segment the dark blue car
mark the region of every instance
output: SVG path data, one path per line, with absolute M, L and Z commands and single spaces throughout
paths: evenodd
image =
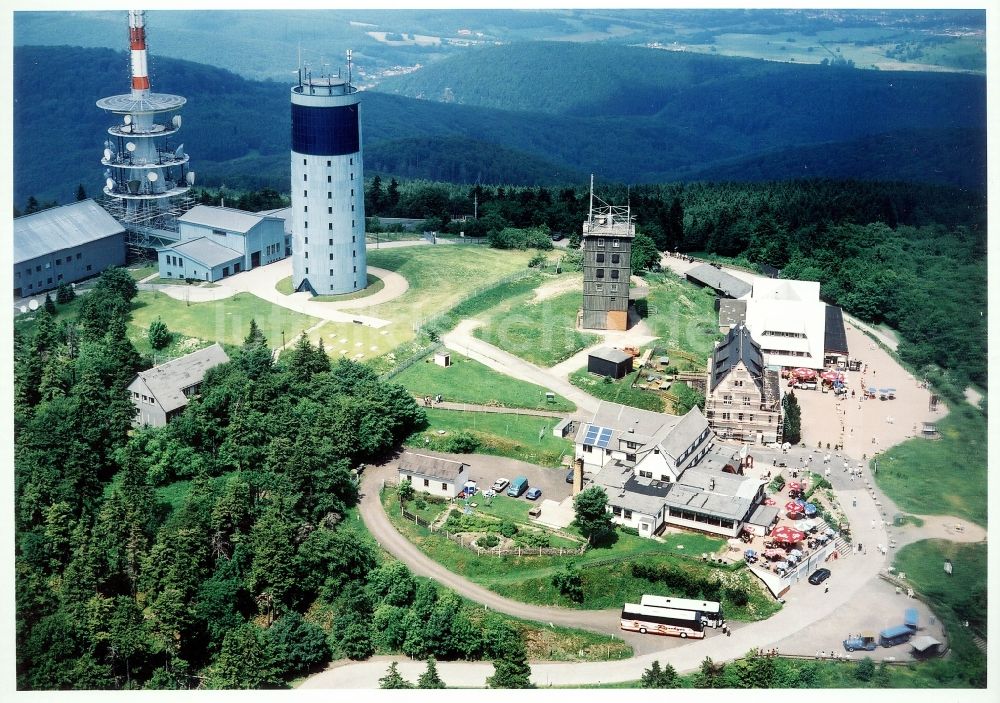
M 529 489 L 525 495 L 525 498 L 532 500 L 536 500 L 541 496 L 542 492 L 540 488 L 535 487 Z

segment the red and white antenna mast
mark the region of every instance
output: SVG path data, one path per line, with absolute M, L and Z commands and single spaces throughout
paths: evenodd
M 131 62 L 131 81 L 134 97 L 138 97 L 135 93 L 148 93 L 150 86 L 148 75 L 148 69 L 144 20 L 145 10 L 128 10 Z

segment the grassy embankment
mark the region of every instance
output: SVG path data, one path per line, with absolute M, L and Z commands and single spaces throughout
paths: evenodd
M 503 301 L 484 316 L 485 324 L 474 332 L 475 336 L 499 348 L 540 366 L 550 367 L 569 357 L 588 346 L 598 343 L 600 336 L 576 331 L 577 313 L 581 305 L 581 295 L 579 291 L 571 291 L 539 301 L 533 301 L 534 291 L 529 291 Z
M 411 435 L 404 443 L 410 447 L 452 452 L 449 443 L 456 434 L 463 432 L 470 434 L 480 443 L 475 452 L 508 457 L 543 466 L 558 467 L 562 456 L 572 454 L 573 446 L 570 440 L 557 438 L 552 435 L 552 428 L 560 421 L 556 418 L 499 413 L 466 412 L 427 408 L 428 427 Z
M 406 352 L 401 346 L 413 341 L 417 330 L 425 321 L 457 305 L 477 286 L 488 285 L 526 268 L 531 255 L 526 252 L 503 252 L 486 248 L 442 245 L 373 250 L 367 252 L 367 264 L 399 273 L 408 280 L 409 288 L 403 295 L 389 302 L 355 310 L 357 314 L 386 320 L 390 323 L 378 329 L 357 324 L 328 322 L 308 336 L 314 344 L 322 337 L 332 356 L 344 356 L 367 362 L 374 360 L 380 371 L 395 366 L 396 356 L 402 359 Z M 388 354 L 396 354 L 388 360 Z
M 914 438 L 892 448 L 877 458 L 878 466 L 875 478 L 880 488 L 904 511 L 919 514 L 951 515 L 968 519 L 985 527 L 987 523 L 987 502 L 984 488 L 987 483 L 987 450 L 988 440 L 986 415 L 976 408 L 964 403 L 950 407 L 949 414 L 936 424 L 942 439 L 934 440 Z
M 693 577 L 717 576 L 726 582 L 744 586 L 751 597 L 747 606 L 736 606 L 725 597 L 722 602 L 728 617 L 737 620 L 761 620 L 776 612 L 781 607 L 761 590 L 756 580 L 739 564 L 726 568 L 713 567 L 697 559 L 683 556 L 716 553 L 724 544 L 723 540 L 691 533 L 669 535 L 663 543 L 618 531 L 616 542 L 606 547 L 589 549 L 583 555 L 561 556 L 480 556 L 475 552 L 402 518 L 399 511 L 395 489 L 389 486 L 383 494 L 383 502 L 390 519 L 399 531 L 431 558 L 453 571 L 508 598 L 530 603 L 589 609 L 620 608 L 624 602 L 636 602 L 645 593 L 665 593 L 663 586 L 632 575 L 630 565 L 634 563 L 671 567 L 683 570 Z M 525 500 L 497 496 L 488 507 L 481 500 L 477 512 L 509 519 L 516 523 L 529 524 L 526 513 L 532 504 Z M 551 578 L 571 564 L 579 568 L 584 594 L 583 603 L 574 603 L 560 593 Z M 569 526 L 564 532 L 580 537 L 576 528 Z M 431 510 L 423 517 L 432 519 Z
M 401 385 L 417 396 L 442 394 L 444 401 L 502 407 L 535 409 L 572 412 L 577 406 L 558 394 L 551 403 L 546 401 L 546 388 L 513 378 L 493 370 L 478 362 L 455 352 L 450 352 L 452 364 L 448 369 L 435 364 L 432 355 L 406 369 L 392 378 L 393 382 Z

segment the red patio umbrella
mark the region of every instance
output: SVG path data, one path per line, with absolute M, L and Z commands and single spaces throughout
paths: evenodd
M 762 553 L 768 559 L 781 559 L 786 558 L 787 554 L 785 550 L 777 548 L 769 548 Z
M 772 541 L 790 544 L 796 543 L 804 539 L 805 535 L 802 531 L 783 525 L 776 528 L 770 534 Z
M 776 505 L 776 501 L 772 498 L 766 498 L 764 502 L 765 505 L 770 506 Z
M 800 516 L 804 512 L 804 508 L 800 505 L 794 501 L 790 501 L 790 502 L 786 504 L 784 508 L 789 517 L 796 516 Z
M 802 491 L 804 486 L 803 482 L 795 481 L 790 481 L 787 488 L 791 491 Z
M 791 370 L 791 375 L 801 380 L 811 380 L 817 378 L 817 372 L 813 369 L 802 367 Z

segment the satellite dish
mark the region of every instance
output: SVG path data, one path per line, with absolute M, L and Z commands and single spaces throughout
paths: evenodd
M 104 143 L 104 147 L 106 148 L 110 148 L 114 145 L 113 144 L 110 140 L 106 140 Z
M 28 312 L 27 311 L 28 309 L 26 305 L 22 305 L 19 307 L 19 311 L 22 313 Z
M 172 125 L 176 128 L 180 128 L 182 123 L 182 119 L 180 115 L 175 115 L 172 119 Z
M 39 308 L 39 304 L 37 300 L 35 299 L 30 299 L 28 303 L 28 308 L 33 311 L 38 309 Z
M 158 180 L 158 176 L 156 172 L 148 172 L 147 175 L 147 179 L 151 182 L 155 182 Z
M 136 146 L 135 143 L 130 142 L 126 142 L 126 150 L 130 152 L 134 152 L 136 150 Z
M 108 190 L 113 190 L 115 185 L 115 181 L 113 179 L 109 178 L 106 181 L 106 186 Z
M 112 154 L 110 149 L 109 148 L 105 148 L 103 152 L 105 161 L 106 160 L 110 160 Z
M 133 124 L 132 123 L 132 116 L 130 115 L 125 115 L 124 118 L 124 124 L 129 125 Z
M 183 157 L 184 156 L 183 143 L 181 143 L 177 148 L 175 151 L 175 156 L 179 158 Z
M 137 193 L 140 185 L 140 180 L 129 180 L 127 185 L 129 192 L 133 194 Z
M 193 185 L 195 180 L 195 172 L 191 171 L 189 171 L 186 176 L 186 178 L 188 185 Z

